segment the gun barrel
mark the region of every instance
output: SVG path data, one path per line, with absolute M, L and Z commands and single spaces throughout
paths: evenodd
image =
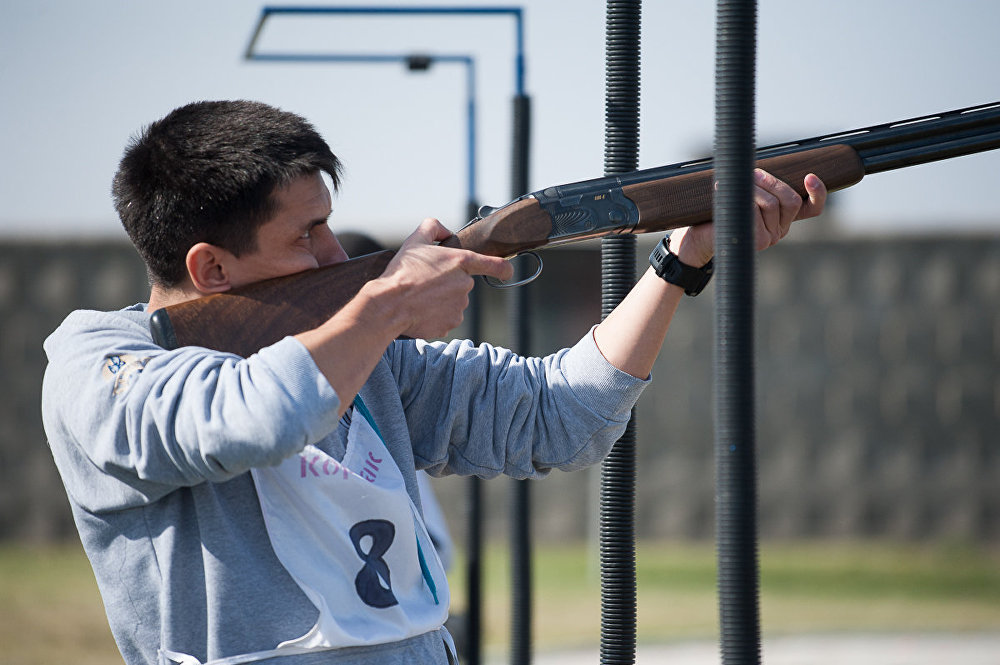
M 1000 130 L 1000 101 L 992 103 L 924 116 L 761 147 L 757 151 L 757 159 L 784 155 L 837 144 L 848 145 L 858 152 L 867 174 L 880 172 L 999 148 L 996 135 Z M 713 168 L 712 158 L 694 160 L 548 188 L 529 195 L 543 203 L 557 198 L 575 195 L 578 191 L 619 187 Z
M 867 174 L 876 173 L 999 148 L 998 137 L 1000 133 L 1000 102 L 987 104 L 904 120 L 762 148 L 758 152 L 759 156 L 780 155 L 832 144 L 845 144 L 857 151 Z
M 532 249 L 618 233 L 645 233 L 705 222 L 711 218 L 713 186 L 713 159 L 705 158 L 549 187 L 526 195 L 471 221 L 457 233 L 459 245 L 497 256 L 513 256 Z M 810 171 L 824 179 L 830 192 L 854 185 L 866 175 L 1000 148 L 1000 101 L 987 104 L 763 147 L 756 151 L 757 162 L 803 194 L 802 179 Z

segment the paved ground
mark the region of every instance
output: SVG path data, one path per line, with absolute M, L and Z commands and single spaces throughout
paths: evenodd
M 800 636 L 764 640 L 762 647 L 763 665 L 1000 665 L 1000 631 L 990 634 L 959 634 L 840 635 Z M 697 642 L 650 647 L 639 646 L 635 665 L 719 665 L 721 658 L 718 644 Z M 586 651 L 535 654 L 532 665 L 563 665 L 596 664 L 601 660 L 596 650 Z

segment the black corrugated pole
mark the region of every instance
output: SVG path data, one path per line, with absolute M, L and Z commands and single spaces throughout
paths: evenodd
M 714 380 L 715 384 L 716 528 L 719 602 L 722 662 L 726 664 L 760 663 L 761 655 L 758 599 L 759 583 L 757 548 L 754 352 L 755 247 L 753 222 L 754 104 L 756 40 L 756 4 L 754 0 L 719 0 L 717 17 L 715 170 L 718 184 L 714 207 L 716 257 L 715 344 Z
M 601 629 L 600 663 L 634 663 L 636 651 L 635 499 L 636 439 L 634 409 L 627 428 L 602 465 L 600 496 Z M 633 171 L 638 168 L 639 123 L 641 1 L 608 0 L 606 16 L 605 176 Z M 602 319 L 609 314 L 635 284 L 636 240 L 632 234 L 602 240 Z
M 511 649 L 510 658 L 512 665 L 528 665 L 531 661 L 532 635 L 531 631 L 532 615 L 531 516 L 530 479 L 513 481 L 511 504 L 511 560 L 512 588 Z M 518 197 L 529 189 L 530 99 L 522 90 L 514 97 L 512 170 L 513 198 Z M 524 355 L 530 354 L 532 342 L 530 332 L 530 285 L 509 289 L 511 312 L 511 328 L 515 350 Z M 530 262 L 520 261 L 515 265 L 516 279 L 524 279 Z
M 467 481 L 467 495 L 468 503 L 466 544 L 467 554 L 466 576 L 467 588 L 467 604 L 464 631 L 464 662 L 468 665 L 480 665 L 481 659 L 482 595 L 482 535 L 483 529 L 482 488 L 483 480 L 476 476 L 470 476 Z M 477 345 L 483 341 L 482 328 L 482 282 L 478 279 L 470 295 L 469 315 L 470 319 L 470 338 Z M 467 207 L 467 219 L 474 219 L 478 210 L 478 202 L 471 197 Z

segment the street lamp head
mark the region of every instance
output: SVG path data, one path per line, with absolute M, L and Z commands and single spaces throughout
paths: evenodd
M 413 55 L 406 57 L 406 65 L 409 71 L 427 71 L 433 63 L 433 57 L 426 55 Z

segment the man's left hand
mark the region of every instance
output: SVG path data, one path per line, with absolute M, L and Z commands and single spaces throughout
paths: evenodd
M 753 195 L 755 226 L 756 249 L 760 251 L 775 244 L 787 235 L 793 221 L 814 217 L 820 214 L 825 206 L 827 191 L 823 181 L 814 174 L 807 175 L 803 182 L 809 199 L 803 200 L 791 186 L 765 171 L 756 168 L 754 172 L 754 191 Z M 671 249 L 683 263 L 697 267 L 703 266 L 712 258 L 714 251 L 714 226 L 710 223 L 673 231 L 670 242 Z

